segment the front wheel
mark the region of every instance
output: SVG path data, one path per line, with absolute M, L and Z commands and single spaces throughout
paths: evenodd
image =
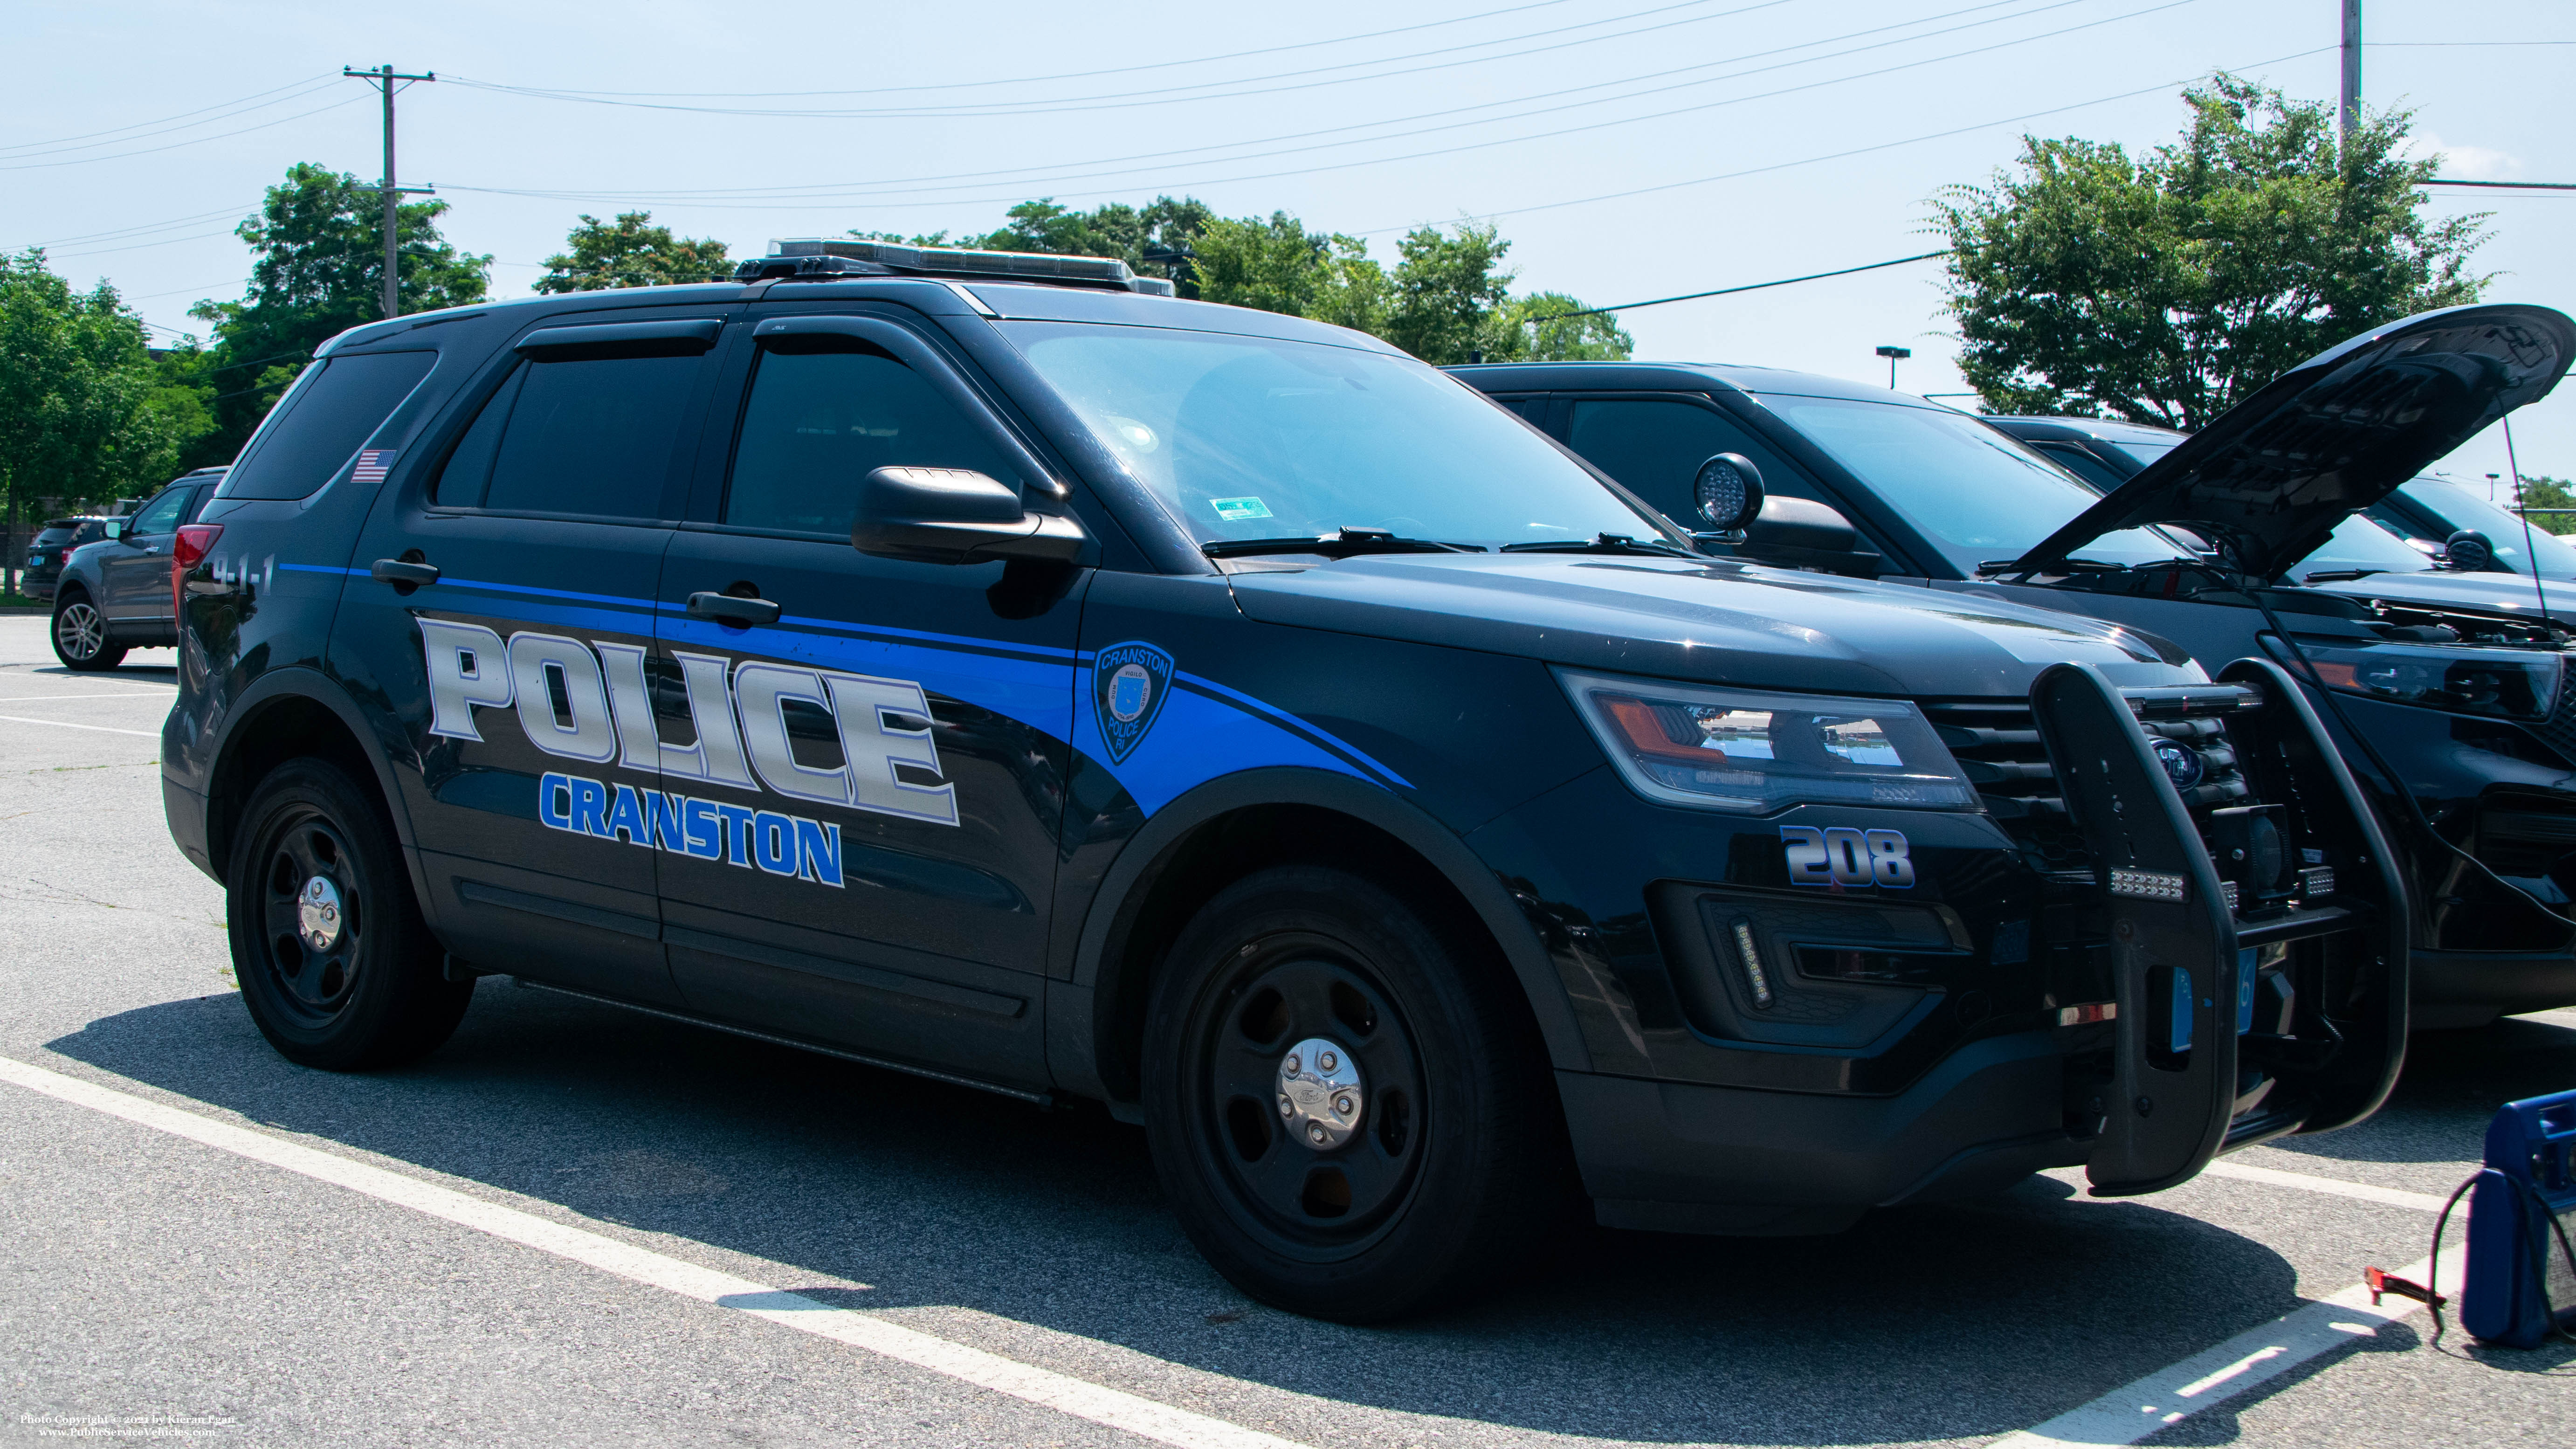
M 1568 1201 L 1570 1168 L 1553 1076 L 1509 970 L 1470 921 L 1435 924 L 1374 883 L 1329 867 L 1294 865 L 1260 871 L 1227 888 L 1197 914 L 1175 944 L 1153 988 L 1147 1027 L 1143 1104 L 1156 1167 L 1187 1234 L 1220 1272 L 1252 1296 L 1302 1314 L 1351 1322 L 1382 1321 L 1459 1294 L 1553 1223 Z
M 66 667 L 80 672 L 114 669 L 128 653 L 125 647 L 110 642 L 105 619 L 86 595 L 73 591 L 59 594 L 53 616 L 52 643 L 58 658 Z
M 345 1072 L 398 1065 L 432 1050 L 452 1034 L 470 999 L 472 983 L 444 979 L 439 951 L 422 919 L 388 821 L 371 794 L 330 763 L 307 759 L 285 764 L 262 781 L 243 813 L 228 862 L 227 915 L 235 974 L 254 1023 L 281 1054 L 302 1065 Z

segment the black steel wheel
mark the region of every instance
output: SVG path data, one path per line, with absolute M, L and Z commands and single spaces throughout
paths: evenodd
M 422 921 L 388 821 L 375 799 L 331 763 L 303 759 L 280 768 L 261 783 L 241 818 L 229 860 L 227 912 L 236 977 L 254 1021 L 278 1051 L 301 1064 L 335 1070 L 361 1070 L 399 1064 L 433 1049 L 452 1033 L 470 997 L 471 983 L 444 980 L 439 951 Z
M 1145 1111 L 1158 1171 L 1189 1235 L 1216 1268 L 1251 1295 L 1300 1313 L 1352 1322 L 1388 1319 L 1454 1295 L 1558 1218 L 1571 1180 L 1552 1074 L 1508 968 L 1471 921 L 1430 921 L 1379 886 L 1338 869 L 1288 865 L 1258 872 L 1217 895 L 1182 932 L 1153 987 L 1146 1037 Z
M 110 640 L 105 619 L 84 592 L 74 589 L 58 593 L 52 621 L 52 643 L 58 658 L 68 668 L 81 671 L 108 670 L 119 665 L 128 650 Z

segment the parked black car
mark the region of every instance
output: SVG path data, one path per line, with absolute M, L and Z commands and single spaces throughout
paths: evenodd
M 182 547 L 182 531 L 201 514 L 228 470 L 214 467 L 197 470 L 171 482 L 127 516 L 105 521 L 100 539 L 76 546 L 65 558 L 54 583 L 52 641 L 57 657 L 70 669 L 89 671 L 115 668 L 132 648 L 169 647 L 176 643 L 173 553 Z
M 110 526 L 120 520 L 111 515 L 78 515 L 47 520 L 30 542 L 22 576 L 22 594 L 38 600 L 51 600 L 64 565 L 76 548 L 106 537 Z
M 2561 688 L 2566 636 L 2537 626 L 2521 580 L 2430 571 L 2421 553 L 2355 516 L 2507 411 L 2548 393 L 2568 366 L 2576 327 L 2550 308 L 2504 306 L 2438 312 L 2350 341 L 2276 382 L 2106 496 L 1979 418 L 1880 388 L 1759 367 L 1603 363 L 1493 365 L 1453 369 L 1678 519 L 1690 516 L 1701 464 L 1718 453 L 1743 455 L 1775 494 L 1806 501 L 1817 515 L 1788 547 L 1755 536 L 1752 555 L 2094 615 L 2155 631 L 2209 666 L 2268 650 L 2292 665 L 2255 603 L 2296 619 L 2306 654 L 2342 682 L 2333 702 L 2308 688 L 2411 859 L 2416 911 L 2416 1022 L 2453 1026 L 2576 1002 L 2576 691 Z M 2413 784 L 2411 804 L 2337 721 L 2336 703 Z M 2215 538 L 2234 553 L 2223 563 L 2194 546 Z M 2410 419 L 2390 410 L 2409 399 L 2426 405 Z
M 1580 1186 L 1603 1222 L 1671 1231 L 1832 1231 L 1875 1205 L 1990 1192 L 2048 1164 L 2083 1164 L 2104 1194 L 2182 1182 L 2223 1149 L 2366 1117 L 2394 1080 L 2406 1024 L 2403 895 L 2365 804 L 2279 665 L 2234 662 L 2220 681 L 2149 635 L 2058 612 L 1709 558 L 1646 506 L 1444 376 L 1373 338 L 1295 318 L 1156 296 L 1120 262 L 834 241 L 794 242 L 746 265 L 740 282 L 529 299 L 369 324 L 324 346 L 208 508 L 184 587 L 179 695 L 163 732 L 164 798 L 176 845 L 225 888 L 233 959 L 252 1020 L 292 1060 L 342 1070 L 400 1062 L 440 1043 L 484 972 L 1026 1098 L 1093 1097 L 1143 1128 L 1181 1226 L 1247 1292 L 1306 1312 L 1371 1319 L 1503 1274 Z M 2256 869 L 2202 842 L 2263 811 Z M 2043 790 L 2068 804 L 2042 828 L 2025 801 Z

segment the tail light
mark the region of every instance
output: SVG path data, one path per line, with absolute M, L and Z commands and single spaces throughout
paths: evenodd
M 180 618 L 184 599 L 184 582 L 187 572 L 206 558 L 223 531 L 221 524 L 186 524 L 178 529 L 171 553 L 171 578 L 174 623 Z

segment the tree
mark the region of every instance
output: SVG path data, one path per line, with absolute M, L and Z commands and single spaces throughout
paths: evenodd
M 1435 366 L 1482 360 L 1504 334 L 1498 318 L 1517 273 L 1499 269 L 1510 245 L 1495 226 L 1461 223 L 1451 232 L 1427 226 L 1414 229 L 1401 238 L 1385 328 L 1380 336 Z
M 1295 217 L 1276 211 L 1267 219 L 1211 219 L 1195 240 L 1196 291 L 1202 300 L 1304 317 L 1374 333 L 1382 329 L 1390 284 L 1382 268 L 1366 256 L 1366 244 L 1355 237 L 1307 232 Z
M 568 251 L 546 258 L 548 272 L 533 285 L 536 292 L 552 294 L 729 279 L 732 270 L 726 245 L 718 240 L 676 237 L 668 226 L 650 226 L 650 212 L 620 213 L 611 224 L 584 213 L 567 237 Z
M 1625 360 L 1633 356 L 1633 340 L 1609 313 L 1589 311 L 1580 300 L 1562 293 L 1546 292 L 1510 299 L 1501 310 L 1486 353 L 1488 361 L 1534 361 Z
M 355 178 L 309 162 L 290 167 L 282 184 L 268 188 L 262 210 L 235 229 L 256 255 L 249 292 L 238 302 L 201 301 L 190 314 L 213 324 L 216 335 L 208 371 L 220 384 L 213 400 L 217 428 L 206 445 L 216 462 L 229 461 L 324 339 L 382 316 L 381 192 Z M 449 203 L 430 200 L 400 204 L 397 215 L 401 310 L 406 313 L 470 304 L 484 299 L 491 257 L 461 253 L 441 236 L 436 225 Z
M 2369 115 L 2340 146 L 2333 109 L 2226 75 L 2185 93 L 2192 119 L 2182 138 L 2133 159 L 2117 144 L 2025 137 L 2017 168 L 1980 187 L 1949 187 L 1932 204 L 1951 247 L 1946 308 L 1958 325 L 1961 372 L 1994 411 L 2100 415 L 2196 431 L 2287 368 L 2354 334 L 2422 310 L 2475 301 L 2488 278 L 2467 274 L 2468 256 L 2484 238 L 2483 217 L 2430 220 L 2418 183 L 2433 176 L 2437 162 L 2402 158 L 2412 114 L 2398 109 Z
M 168 478 L 187 422 L 158 392 L 162 381 L 147 350 L 144 325 L 105 282 L 82 294 L 49 268 L 40 248 L 0 258 L 0 495 L 11 530 L 6 563 L 18 563 L 15 527 L 46 498 L 68 506 L 140 492 Z
M 2520 506 L 2535 509 L 2576 509 L 2576 490 L 2569 481 L 2540 475 L 2522 475 Z M 2557 534 L 2576 534 L 2576 515 L 2565 513 L 2534 513 L 2526 515 L 2532 526 Z

